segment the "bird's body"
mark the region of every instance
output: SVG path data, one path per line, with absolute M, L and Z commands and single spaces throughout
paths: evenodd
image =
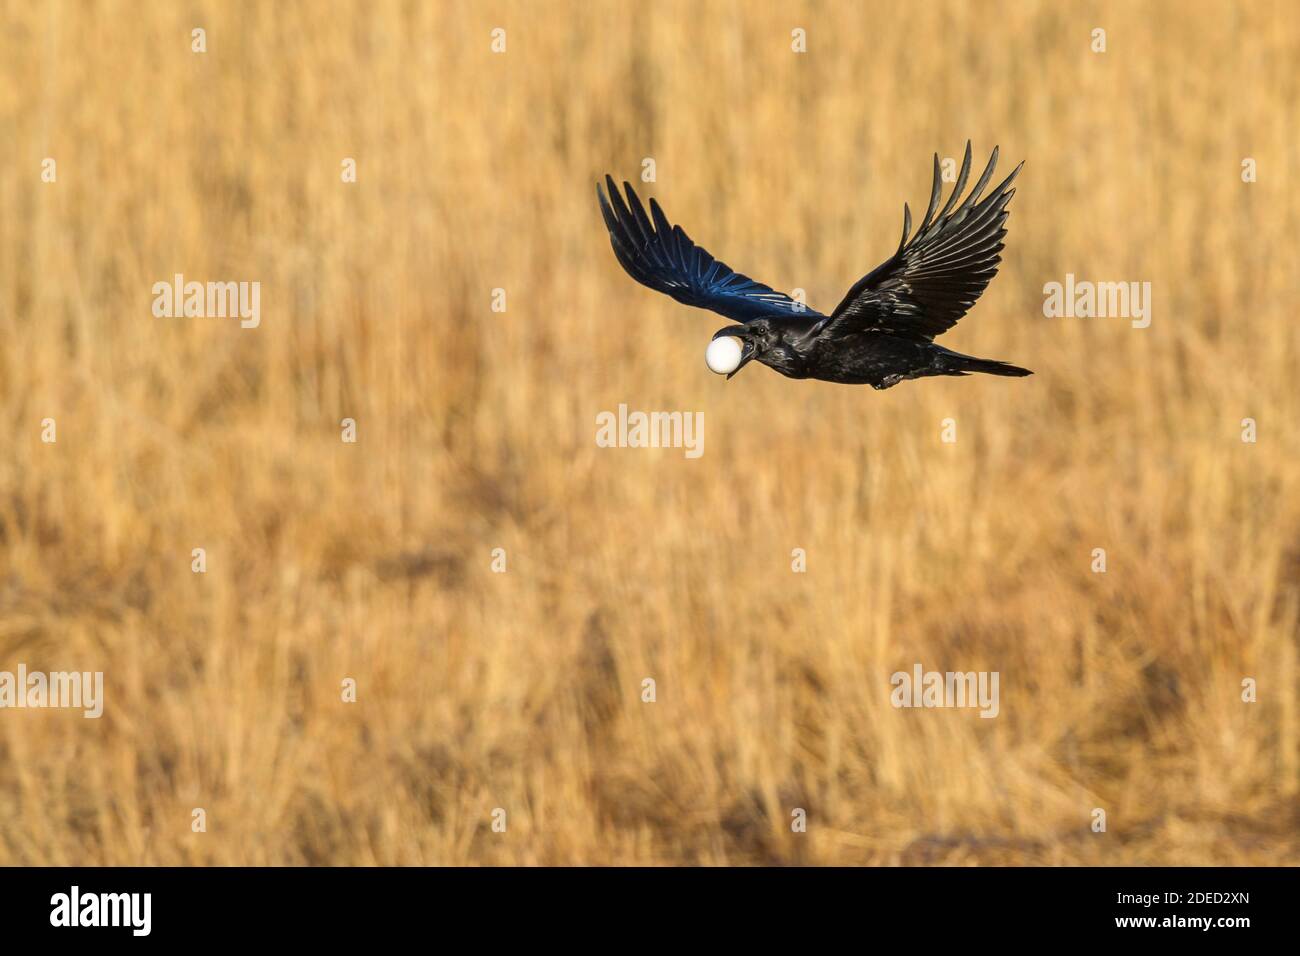
M 680 227 L 670 224 L 653 198 L 648 216 L 631 186 L 625 182 L 626 203 L 608 176 L 609 201 L 597 186 L 601 207 L 617 258 L 632 278 L 685 304 L 709 309 L 741 323 L 719 330 L 714 337 L 731 336 L 742 342 L 742 358 L 727 378 L 754 359 L 788 377 L 887 388 L 903 380 L 936 375 L 964 375 L 974 372 L 1021 377 L 1031 372 L 1006 363 L 967 356 L 936 345 L 932 338 L 950 328 L 970 308 L 996 272 L 1015 171 L 981 202 L 976 203 L 996 164 L 997 152 L 965 202 L 955 206 L 970 173 L 970 145 L 949 203 L 936 215 L 942 186 L 937 155 L 930 206 L 920 227 L 909 239 L 911 216 L 906 204 L 903 237 L 895 254 L 859 281 L 828 317 L 729 268 L 691 241 Z
M 798 379 L 812 378 L 843 384 L 865 384 L 877 389 L 887 388 L 903 380 L 936 375 L 964 375 L 973 371 L 1016 376 L 1030 373 L 1001 362 L 979 359 L 949 350 L 922 337 L 875 330 L 865 330 L 841 340 L 827 339 L 814 333 L 815 322 L 783 321 L 773 330 L 762 329 L 767 320 L 758 320 L 761 329 L 748 331 L 762 342 L 772 341 L 758 356 L 759 361 L 789 378 Z

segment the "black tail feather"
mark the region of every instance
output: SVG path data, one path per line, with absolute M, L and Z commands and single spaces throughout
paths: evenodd
M 943 355 L 940 360 L 941 367 L 945 373 L 958 375 L 976 372 L 1009 377 L 1022 377 L 1032 375 L 1032 371 L 1012 364 L 995 360 L 982 359 L 950 352 Z

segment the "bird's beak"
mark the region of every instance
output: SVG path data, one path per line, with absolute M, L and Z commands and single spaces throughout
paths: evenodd
M 731 372 L 725 376 L 728 381 L 756 356 L 756 349 L 747 334 L 744 326 L 730 326 L 720 330 L 714 334 L 713 339 L 729 336 L 736 338 L 742 343 L 742 354 L 740 364 Z

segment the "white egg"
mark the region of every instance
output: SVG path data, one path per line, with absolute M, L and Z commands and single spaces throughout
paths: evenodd
M 736 338 L 729 335 L 712 340 L 706 350 L 706 363 L 709 369 L 718 374 L 728 374 L 736 370 L 740 366 L 742 355 L 742 347 L 740 341 Z

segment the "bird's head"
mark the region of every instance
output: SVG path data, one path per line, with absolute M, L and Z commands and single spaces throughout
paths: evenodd
M 730 367 L 725 364 L 717 366 L 710 359 L 710 366 L 715 371 L 726 374 L 728 380 L 753 359 L 757 358 L 762 362 L 762 357 L 773 341 L 773 331 L 766 319 L 758 319 L 745 324 L 729 326 L 716 332 L 713 337 L 714 341 L 728 337 L 733 338 L 740 344 L 740 354 L 737 360 L 732 352 L 732 360 L 735 364 Z M 725 361 L 727 357 L 725 354 L 720 357 Z

